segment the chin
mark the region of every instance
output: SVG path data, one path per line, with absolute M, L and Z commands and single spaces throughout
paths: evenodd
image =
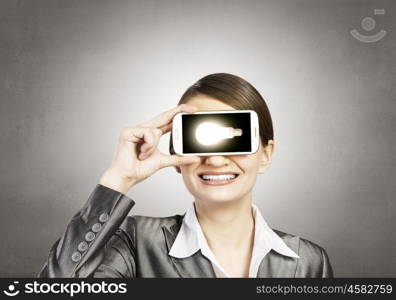
M 201 201 L 213 203 L 223 203 L 235 201 L 241 199 L 241 196 L 235 195 L 237 194 L 232 194 L 228 191 L 224 191 L 223 193 L 214 191 L 209 193 L 205 192 L 201 192 L 197 194 L 196 195 L 196 199 L 197 198 Z

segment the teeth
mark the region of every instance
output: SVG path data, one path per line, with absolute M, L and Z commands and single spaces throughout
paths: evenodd
M 200 176 L 205 180 L 227 180 L 235 178 L 236 176 L 235 174 L 231 174 L 217 175 L 206 175 L 204 174 Z

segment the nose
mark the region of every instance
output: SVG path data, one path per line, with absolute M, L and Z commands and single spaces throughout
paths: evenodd
M 208 156 L 204 157 L 203 161 L 205 165 L 207 165 L 215 167 L 219 167 L 230 164 L 229 163 L 229 159 L 228 158 L 224 156 L 217 155 L 215 156 Z

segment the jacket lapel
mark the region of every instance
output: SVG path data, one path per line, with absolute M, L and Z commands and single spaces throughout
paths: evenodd
M 269 253 L 263 258 L 259 266 L 257 277 L 264 278 L 294 278 L 296 273 L 297 264 L 299 259 L 281 254 L 272 249 L 271 249 Z M 296 253 L 300 252 L 299 251 L 299 237 L 295 236 L 288 235 L 282 232 L 277 230 L 273 230 L 283 241 L 286 245 Z
M 211 278 L 216 276 L 214 272 L 213 267 L 210 261 L 204 256 L 202 254 L 200 250 L 199 250 L 192 255 L 192 256 L 184 258 L 176 258 L 169 255 L 168 256 L 171 260 L 177 272 L 181 277 L 190 278 L 194 278 L 198 277 L 200 278 L 207 277 Z M 166 241 L 167 251 L 168 254 L 169 252 L 181 227 L 181 223 L 178 222 L 169 228 L 165 226 L 162 227 Z
M 257 277 L 262 278 L 294 278 L 298 259 L 285 256 L 280 254 L 273 250 L 271 250 L 262 260 L 259 267 Z

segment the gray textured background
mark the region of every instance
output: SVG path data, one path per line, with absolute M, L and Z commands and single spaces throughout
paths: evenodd
M 69 220 L 82 206 L 111 160 L 119 131 L 126 126 L 138 124 L 174 106 L 186 88 L 204 75 L 215 72 L 229 72 L 244 77 L 262 93 L 272 113 L 277 146 L 273 164 L 269 171 L 258 178 L 253 198 L 272 227 L 305 237 L 321 245 L 327 250 L 337 276 L 396 276 L 395 194 L 396 114 L 395 67 L 396 44 L 395 39 L 396 1 L 278 1 L 27 1 L 0 1 L 0 151 L 1 221 L 0 276 L 31 276 L 38 272 L 55 240 L 63 233 Z M 131 214 L 162 216 L 184 212 L 192 198 L 179 175 L 171 168 L 165 168 L 127 193 L 137 202 Z M 371 45 L 357 41 L 348 32 L 355 27 L 364 33 L 359 22 L 378 8 L 386 9 L 386 15 L 374 17 L 377 22 L 376 32 L 382 28 L 389 32 L 384 39 Z M 167 151 L 168 134 L 161 142 L 161 150 Z

